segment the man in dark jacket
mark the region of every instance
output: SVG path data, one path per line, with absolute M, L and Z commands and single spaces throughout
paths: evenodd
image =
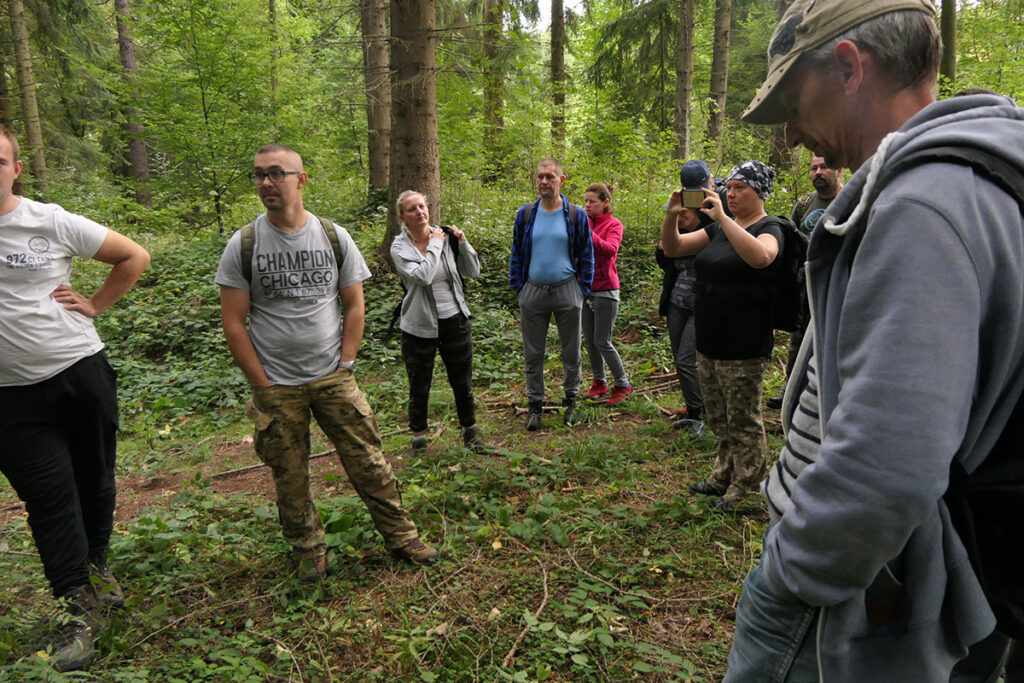
M 593 245 L 587 216 L 581 208 L 570 203 L 560 191 L 565 179 L 560 161 L 549 157 L 538 164 L 536 180 L 540 198 L 519 208 L 515 221 L 510 263 L 510 285 L 517 295 L 521 316 L 528 409 L 526 428 L 532 432 L 540 427 L 545 390 L 544 363 L 547 331 L 551 316 L 555 317 L 561 348 L 564 378 L 563 421 L 568 425 L 573 423 L 577 395 L 582 381 L 581 322 L 583 299 L 591 290 L 594 273 Z
M 807 268 L 813 335 L 803 346 L 782 409 L 788 441 L 764 485 L 771 516 L 760 565 L 745 580 L 726 681 L 948 681 L 956 663 L 993 631 L 996 621 L 944 501 L 954 460 L 970 474 L 986 459 L 1005 428 L 1024 385 L 1024 227 L 1018 196 L 987 172 L 998 166 L 1019 180 L 1024 173 L 1024 112 L 1006 98 L 981 94 L 935 102 L 941 44 L 930 0 L 795 0 L 779 23 L 769 45 L 769 76 L 743 117 L 751 124 L 786 124 L 789 146 L 805 145 L 834 167 L 849 167 L 855 172 L 819 222 L 810 240 Z

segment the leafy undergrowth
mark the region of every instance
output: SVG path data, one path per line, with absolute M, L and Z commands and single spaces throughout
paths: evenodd
M 710 469 L 714 437 L 682 437 L 639 396 L 614 413 L 604 406 L 584 407 L 584 424 L 566 429 L 555 416 L 545 416 L 545 430 L 529 435 L 506 413 L 481 415 L 486 432 L 506 450 L 504 456 L 480 457 L 441 439 L 424 461 L 399 458 L 405 438 L 390 438 L 388 449 L 398 465 L 405 501 L 426 539 L 442 549 L 441 563 L 429 569 L 408 569 L 389 560 L 361 502 L 351 492 L 318 500 L 327 531 L 331 572 L 325 591 L 298 586 L 272 504 L 254 494 L 220 495 L 198 476 L 162 505 L 150 507 L 116 530 L 111 565 L 129 596 L 126 610 L 109 613 L 100 640 L 100 657 L 82 679 L 108 681 L 395 681 L 710 681 L 723 674 L 739 585 L 760 550 L 762 515 L 734 517 L 711 514 L 684 487 Z M 27 527 L 19 520 L 0 529 L 0 634 L 0 680 L 62 680 L 36 652 L 47 637 L 50 604 Z
M 479 237 L 489 276 L 470 285 L 479 422 L 488 440 L 504 449 L 501 456 L 481 457 L 460 449 L 452 398 L 438 362 L 431 402 L 431 457 L 410 461 L 403 424 L 407 386 L 396 342 L 384 343 L 384 330 L 399 293 L 397 283 L 374 263 L 375 277 L 366 287 L 368 328 L 360 354 L 360 380 L 385 433 L 385 451 L 397 467 L 405 501 L 426 540 L 442 549 L 440 564 L 424 570 L 394 565 L 344 476 L 318 468 L 313 484 L 328 533 L 331 573 L 325 590 L 301 589 L 294 576 L 288 547 L 282 538 L 265 468 L 258 482 L 239 475 L 233 487 L 211 474 L 254 462 L 240 405 L 248 392 L 221 339 L 213 274 L 221 247 L 216 241 L 168 246 L 128 299 L 96 321 L 120 376 L 122 426 L 118 470 L 122 496 L 110 564 L 128 594 L 128 608 L 108 614 L 99 642 L 100 655 L 87 673 L 57 675 L 39 652 L 49 633 L 53 610 L 29 530 L 13 492 L 0 485 L 0 681 L 594 681 L 711 681 L 722 677 L 742 578 L 759 555 L 764 514 L 734 517 L 710 513 L 685 487 L 710 471 L 716 439 L 687 437 L 674 430 L 654 401 L 676 408 L 667 335 L 654 313 L 661 277 L 650 262 L 650 248 L 638 233 L 619 257 L 625 283 L 617 328 L 617 344 L 637 391 L 621 406 L 581 405 L 582 424 L 567 429 L 556 414 L 545 413 L 543 430 L 528 434 L 513 407 L 522 404 L 521 350 L 515 302 L 504 281 L 507 236 L 500 227 Z M 561 398 L 555 326 L 549 334 L 548 388 L 554 401 Z M 778 390 L 785 348 L 778 347 L 764 395 Z M 355 232 L 364 253 L 372 253 L 373 235 Z M 88 286 L 103 272 L 86 270 L 80 277 Z

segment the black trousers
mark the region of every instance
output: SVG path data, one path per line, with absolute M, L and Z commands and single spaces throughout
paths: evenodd
M 402 332 L 402 355 L 406 366 L 409 383 L 409 425 L 411 432 L 427 430 L 427 409 L 436 352 L 439 352 L 446 369 L 449 383 L 453 390 L 460 425 L 465 428 L 475 425 L 475 411 L 472 387 L 472 369 L 473 347 L 471 328 L 467 317 L 460 315 L 438 321 L 438 338 L 423 338 Z
M 26 506 L 29 524 L 53 594 L 58 597 L 89 581 L 87 558 L 89 551 L 107 548 L 112 531 L 116 496 L 114 471 L 118 422 L 116 375 L 102 351 L 76 363 L 52 378 L 32 385 L 0 387 L 0 469 Z

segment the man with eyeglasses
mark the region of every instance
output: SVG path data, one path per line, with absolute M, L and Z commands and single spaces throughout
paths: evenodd
M 283 144 L 269 144 L 258 149 L 250 177 L 267 212 L 233 235 L 224 252 L 214 281 L 220 286 L 223 329 L 231 353 L 254 389 L 245 411 L 255 421 L 255 449 L 260 459 L 272 469 L 284 538 L 291 544 L 300 582 L 323 583 L 327 566 L 324 528 L 310 493 L 308 460 L 310 448 L 309 423 L 311 414 L 335 446 L 347 474 L 393 556 L 421 566 L 435 562 L 439 552 L 420 541 L 417 529 L 402 505 L 396 478 L 381 451 L 381 440 L 376 419 L 354 376 L 358 348 L 362 339 L 365 314 L 362 281 L 370 277 L 369 269 L 347 231 L 304 210 L 301 192 L 309 180 L 299 153 Z

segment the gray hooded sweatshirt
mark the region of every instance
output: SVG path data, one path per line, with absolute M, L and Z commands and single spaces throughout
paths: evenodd
M 1024 379 L 1024 215 L 1014 196 L 966 165 L 932 162 L 904 170 L 882 187 L 874 187 L 883 168 L 919 150 L 952 144 L 988 150 L 1024 174 L 1024 111 L 1000 96 L 969 96 L 930 104 L 884 141 L 832 203 L 810 240 L 807 269 L 813 320 L 811 342 L 818 370 L 822 441 L 817 460 L 800 473 L 792 490 L 792 505 L 766 536 L 762 565 L 766 584 L 778 597 L 821 608 L 816 635 L 823 681 L 947 681 L 953 664 L 996 624 L 942 499 L 954 457 L 972 472 L 990 451 L 1006 423 Z M 782 411 L 791 418 L 806 378 L 807 341 Z M 886 605 L 883 620 L 871 605 Z

